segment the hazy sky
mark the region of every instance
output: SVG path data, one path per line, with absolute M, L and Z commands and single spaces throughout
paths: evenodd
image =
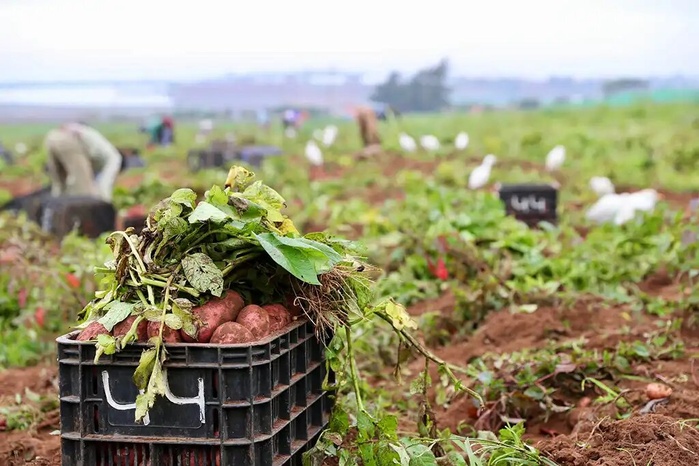
M 184 79 L 252 71 L 289 71 L 334 67 L 342 70 L 366 72 L 372 80 L 385 75 L 391 68 L 409 72 L 447 55 L 451 60 L 453 73 L 474 76 L 517 76 L 538 78 L 552 75 L 594 76 L 699 74 L 699 0 L 434 0 L 430 1 L 364 0 L 338 1 L 304 0 L 195 0 L 0 0 L 0 81 L 116 78 Z

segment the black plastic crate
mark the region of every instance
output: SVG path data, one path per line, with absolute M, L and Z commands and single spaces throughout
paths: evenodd
M 556 189 L 550 185 L 530 184 L 519 184 L 515 185 L 503 185 L 498 193 L 505 206 L 506 213 L 514 217 L 530 226 L 535 226 L 543 221 L 555 224 L 557 223 L 557 207 L 558 193 Z
M 40 223 L 40 214 L 44 203 L 51 198 L 51 189 L 49 185 L 38 190 L 12 199 L 0 207 L 0 211 L 11 212 L 17 214 L 21 211 L 25 212 L 28 219 L 36 223 Z
M 42 229 L 60 238 L 68 234 L 76 227 L 81 234 L 90 238 L 95 238 L 103 233 L 115 230 L 116 210 L 112 204 L 102 200 L 88 196 L 62 196 L 58 197 L 45 199 L 41 207 L 40 222 Z
M 188 154 L 187 161 L 190 171 L 195 172 L 202 169 L 211 168 L 219 168 L 226 165 L 227 159 L 223 151 L 215 151 L 203 149 L 204 150 L 190 150 Z
M 259 167 L 264 159 L 282 155 L 282 151 L 278 147 L 272 146 L 250 146 L 239 149 L 236 153 L 236 158 L 254 167 Z
M 158 398 L 143 424 L 136 424 L 134 403 L 138 392 L 131 379 L 145 345 L 130 345 L 117 354 L 102 357 L 97 366 L 93 363 L 95 348 L 93 343 L 74 341 L 75 333 L 58 338 L 59 375 L 63 463 L 77 466 L 157 464 L 161 466 L 199 464 L 249 466 L 300 464 L 300 455 L 328 424 L 333 399 L 321 388 L 326 375 L 324 342 L 318 341 L 309 322 L 299 320 L 284 333 L 274 335 L 253 345 L 167 344 L 168 358 L 164 366 L 170 394 L 165 398 Z

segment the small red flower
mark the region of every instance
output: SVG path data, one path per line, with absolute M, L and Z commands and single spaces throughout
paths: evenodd
M 45 311 L 43 307 L 37 307 L 34 314 L 35 320 L 37 324 L 41 327 L 44 327 L 45 323 L 46 312 Z
M 444 281 L 448 280 L 449 276 L 448 271 L 446 267 L 445 261 L 441 258 L 439 258 L 437 264 L 435 276 L 438 278 L 443 281 Z
M 80 287 L 81 284 L 80 279 L 73 274 L 72 273 L 68 273 L 67 275 L 66 273 L 66 278 L 67 282 L 70 287 L 75 289 Z
M 428 268 L 433 275 L 440 280 L 444 281 L 448 280 L 449 276 L 448 270 L 447 270 L 445 262 L 441 257 L 438 259 L 436 265 L 428 256 L 427 260 Z

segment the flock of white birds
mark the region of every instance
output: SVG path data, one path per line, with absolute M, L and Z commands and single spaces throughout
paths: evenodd
M 637 212 L 647 212 L 653 210 L 660 196 L 655 189 L 645 189 L 631 193 L 615 193 L 615 187 L 608 177 L 594 176 L 589 181 L 589 187 L 599 198 L 586 212 L 586 219 L 596 223 L 606 223 L 611 222 L 617 225 L 621 225 L 633 219 Z M 305 156 L 313 166 L 323 166 L 323 153 L 317 142 L 328 148 L 337 140 L 338 128 L 333 125 L 329 125 L 322 129 L 314 131 L 313 138 L 307 142 L 305 149 Z M 471 172 L 468 178 L 468 188 L 474 190 L 482 189 L 487 185 L 490 179 L 491 171 L 497 160 L 494 154 L 487 154 L 483 159 L 480 165 Z M 561 169 L 565 161 L 566 155 L 566 148 L 561 145 L 555 145 L 547 155 L 545 161 L 545 169 L 549 172 L 555 172 Z M 430 134 L 419 137 L 419 144 L 425 151 L 434 152 L 440 149 L 441 145 L 439 140 L 436 136 Z M 399 135 L 399 144 L 403 151 L 409 153 L 417 151 L 418 144 L 414 138 L 402 131 Z M 454 139 L 454 148 L 459 151 L 465 150 L 469 143 L 469 135 L 465 132 L 459 132 Z

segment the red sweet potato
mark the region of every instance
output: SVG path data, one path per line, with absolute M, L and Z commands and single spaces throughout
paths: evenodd
M 163 327 L 163 335 L 162 333 L 163 342 L 168 343 L 174 343 L 181 342 L 182 338 L 179 330 L 172 329 L 165 324 Z M 160 327 L 160 322 L 148 322 L 147 331 L 148 339 L 158 335 Z
M 254 335 L 255 339 L 259 339 L 269 334 L 270 330 L 270 319 L 268 313 L 262 307 L 255 305 L 248 305 L 240 311 L 236 321 L 238 323 L 250 331 Z
M 129 316 L 128 318 L 114 326 L 112 334 L 116 337 L 122 337 L 126 335 L 130 330 L 134 322 L 137 318 L 137 316 Z M 136 335 L 136 342 L 146 342 L 148 339 L 148 321 L 144 319 L 139 324 L 137 328 Z
M 103 325 L 96 321 L 90 324 L 79 333 L 76 340 L 79 341 L 86 341 L 95 340 L 99 334 L 110 334 L 107 330 Z
M 267 312 L 270 322 L 270 332 L 276 332 L 286 327 L 292 321 L 292 317 L 288 310 L 284 306 L 280 304 L 269 304 L 261 307 Z
M 234 322 L 226 322 L 219 326 L 214 332 L 209 343 L 218 344 L 236 344 L 253 342 L 255 339 L 254 335 L 249 330 L 238 323 Z
M 221 298 L 214 298 L 203 305 L 192 310 L 192 312 L 198 324 L 198 331 L 196 340 L 192 338 L 182 331 L 182 339 L 187 342 L 197 342 L 204 343 L 209 342 L 216 328 L 226 322 L 235 321 L 244 306 L 244 302 L 240 294 L 234 291 L 227 291 L 225 295 Z

